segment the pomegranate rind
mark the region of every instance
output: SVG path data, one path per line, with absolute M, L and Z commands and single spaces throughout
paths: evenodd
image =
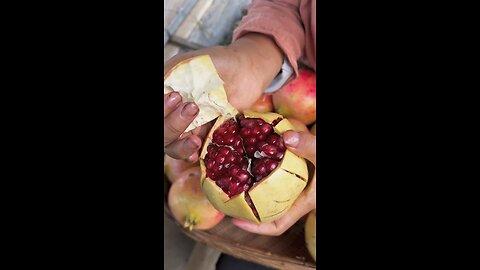
M 238 112 L 228 101 L 226 92 L 224 88 L 224 83 L 218 74 L 213 62 L 209 55 L 202 55 L 181 62 L 174 67 L 164 78 L 164 95 L 173 91 L 178 92 L 182 97 L 183 102 L 194 102 L 199 108 L 199 113 L 193 121 L 187 128 L 185 132 L 192 130 L 205 124 L 221 115 L 231 117 L 235 116 Z
M 247 203 L 245 199 L 245 192 L 236 195 L 231 198 L 211 179 L 205 176 L 205 169 L 204 162 L 201 162 L 202 177 L 201 184 L 203 191 L 207 198 L 214 207 L 219 211 L 229 216 L 251 221 L 256 223 L 260 223 L 260 219 L 259 221 L 254 214 L 252 209 Z
M 305 239 L 307 248 L 310 254 L 315 261 L 316 261 L 316 210 L 312 210 L 314 211 L 310 212 L 307 218 L 305 225 Z
M 259 215 L 259 220 L 254 214 L 252 209 L 246 201 L 244 192 L 231 198 L 211 179 L 206 176 L 206 169 L 204 159 L 207 153 L 207 148 L 212 140 L 214 131 L 229 118 L 219 116 L 206 138 L 200 157 L 200 165 L 202 173 L 201 178 L 201 182 L 202 188 L 206 196 L 214 207 L 219 211 L 229 216 L 258 223 L 270 222 L 281 218 L 288 210 L 303 190 L 307 184 L 308 174 L 308 168 L 305 160 L 287 149 L 283 158 L 278 167 L 267 176 L 247 191 Z M 275 113 L 258 113 L 250 111 L 245 111 L 244 116 L 248 118 L 260 118 L 269 123 L 279 118 L 284 118 L 280 115 Z M 286 119 L 282 119 L 274 128 L 278 134 L 282 134 L 288 130 L 294 130 L 294 126 Z
M 276 169 L 268 176 L 248 191 L 250 197 L 258 212 L 261 222 L 271 222 L 283 216 L 287 211 L 306 186 L 306 182 L 293 174 L 286 172 L 280 165 L 280 169 Z
M 268 123 L 272 123 L 275 120 L 279 118 L 283 118 L 283 116 L 279 114 L 271 112 L 265 113 L 260 113 L 249 110 L 245 111 L 243 113 L 246 118 L 259 118 L 263 120 Z
M 316 122 L 312 127 L 310 131 L 311 131 L 312 134 L 316 136 Z

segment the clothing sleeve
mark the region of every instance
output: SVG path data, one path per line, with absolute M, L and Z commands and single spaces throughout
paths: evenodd
M 296 78 L 298 75 L 298 66 L 297 62 L 302 56 L 305 46 L 305 32 L 300 15 L 300 8 L 301 0 L 253 0 L 248 7 L 248 13 L 242 20 L 239 26 L 234 32 L 233 40 L 236 40 L 248 33 L 261 33 L 272 37 L 275 41 L 277 45 L 283 52 L 290 65 L 293 69 Z

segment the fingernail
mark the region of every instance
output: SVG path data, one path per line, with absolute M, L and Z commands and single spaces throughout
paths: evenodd
M 171 93 L 168 99 L 167 104 L 168 106 L 173 107 L 178 104 L 181 100 L 181 96 L 179 94 L 175 93 Z
M 199 147 L 199 145 L 191 138 L 187 139 L 187 143 L 186 141 L 188 147 L 192 149 L 195 149 Z
M 194 116 L 198 113 L 198 107 L 193 103 L 187 103 L 184 107 L 181 113 L 181 116 L 185 118 L 190 118 Z
M 291 131 L 285 134 L 284 133 L 284 138 L 285 144 L 291 147 L 297 147 L 299 144 L 299 135 L 297 132 L 293 132 Z
M 196 155 L 195 153 L 193 154 L 187 158 L 187 162 L 192 163 L 194 163 Z

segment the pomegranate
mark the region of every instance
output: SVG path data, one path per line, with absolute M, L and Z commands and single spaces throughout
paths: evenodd
M 181 160 L 174 159 L 167 155 L 165 155 L 164 158 L 164 171 L 165 175 L 170 182 L 172 183 L 177 179 L 178 179 L 179 175 L 189 168 L 191 168 L 199 165 L 198 162 L 194 163 L 189 163 L 185 161 Z
M 310 130 L 310 132 L 314 135 L 316 135 L 316 123 L 315 123 Z
M 313 71 L 306 69 L 300 69 L 298 78 L 290 82 L 284 86 L 278 91 L 273 94 L 273 104 L 276 112 L 286 117 L 292 117 L 302 121 L 305 125 L 309 125 L 315 122 L 316 118 L 316 75 Z
M 272 112 L 273 110 L 272 96 L 270 95 L 262 95 L 264 96 L 260 97 L 252 107 L 251 110 L 256 112 L 263 113 L 268 112 Z
M 189 229 L 190 231 L 194 229 L 199 230 L 206 230 L 211 228 L 218 224 L 224 217 L 224 214 L 218 211 L 212 206 L 203 193 L 200 184 L 201 170 L 199 166 L 190 168 L 179 175 L 170 188 L 168 196 L 168 205 L 176 221 L 183 225 L 184 227 Z
M 189 101 L 195 102 L 199 108 L 199 113 L 187 129 L 186 132 L 217 118 L 217 119 L 206 140 L 200 156 L 201 178 L 201 187 L 207 198 L 216 209 L 225 214 L 235 217 L 260 223 L 272 221 L 278 219 L 288 210 L 307 184 L 308 174 L 307 165 L 304 159 L 295 155 L 285 147 L 282 137 L 283 132 L 295 129 L 289 121 L 278 114 L 246 112 L 242 115 L 229 103 L 223 82 L 218 73 L 210 56 L 202 55 L 184 61 L 175 66 L 164 78 L 164 95 L 174 91 L 180 94 L 184 102 Z M 184 215 L 189 210 L 176 210 Z
M 313 210 L 313 211 L 309 213 L 305 226 L 305 237 L 307 248 L 310 254 L 315 261 L 316 261 L 316 210 Z
M 308 127 L 302 122 L 294 118 L 287 118 L 290 123 L 294 126 L 296 131 L 309 131 Z
M 308 174 L 307 165 L 304 159 L 294 154 L 287 149 L 282 138 L 283 132 L 295 129 L 289 121 L 274 113 L 257 113 L 248 111 L 231 118 L 219 117 L 206 140 L 200 156 L 200 163 L 202 170 L 202 187 L 207 197 L 215 208 L 230 216 L 259 223 L 272 221 L 278 219 L 288 210 L 307 184 Z

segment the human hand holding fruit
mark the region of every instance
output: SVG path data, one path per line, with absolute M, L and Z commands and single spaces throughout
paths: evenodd
M 223 82 L 228 101 L 235 109 L 242 111 L 251 107 L 280 71 L 283 58 L 280 50 L 271 38 L 258 34 L 248 34 L 226 47 L 220 46 L 203 49 L 175 56 L 165 64 L 164 80 L 176 65 L 200 55 L 209 55 L 219 75 Z M 198 151 L 208 131 L 213 125 L 209 124 L 184 132 L 199 114 L 199 107 L 192 102 L 184 102 L 178 92 L 171 92 L 164 95 L 164 148 L 166 154 L 176 159 L 182 159 L 194 162 L 198 160 Z
M 316 208 L 316 168 L 315 172 L 307 187 L 303 191 L 286 214 L 279 219 L 272 222 L 259 224 L 243 220 L 237 219 L 232 220 L 233 224 L 242 229 L 254 233 L 275 236 L 281 235 L 283 233 L 305 215 Z M 308 132 L 304 132 L 286 131 L 283 136 L 287 148 L 294 153 L 312 162 L 315 167 L 316 165 L 316 137 Z

